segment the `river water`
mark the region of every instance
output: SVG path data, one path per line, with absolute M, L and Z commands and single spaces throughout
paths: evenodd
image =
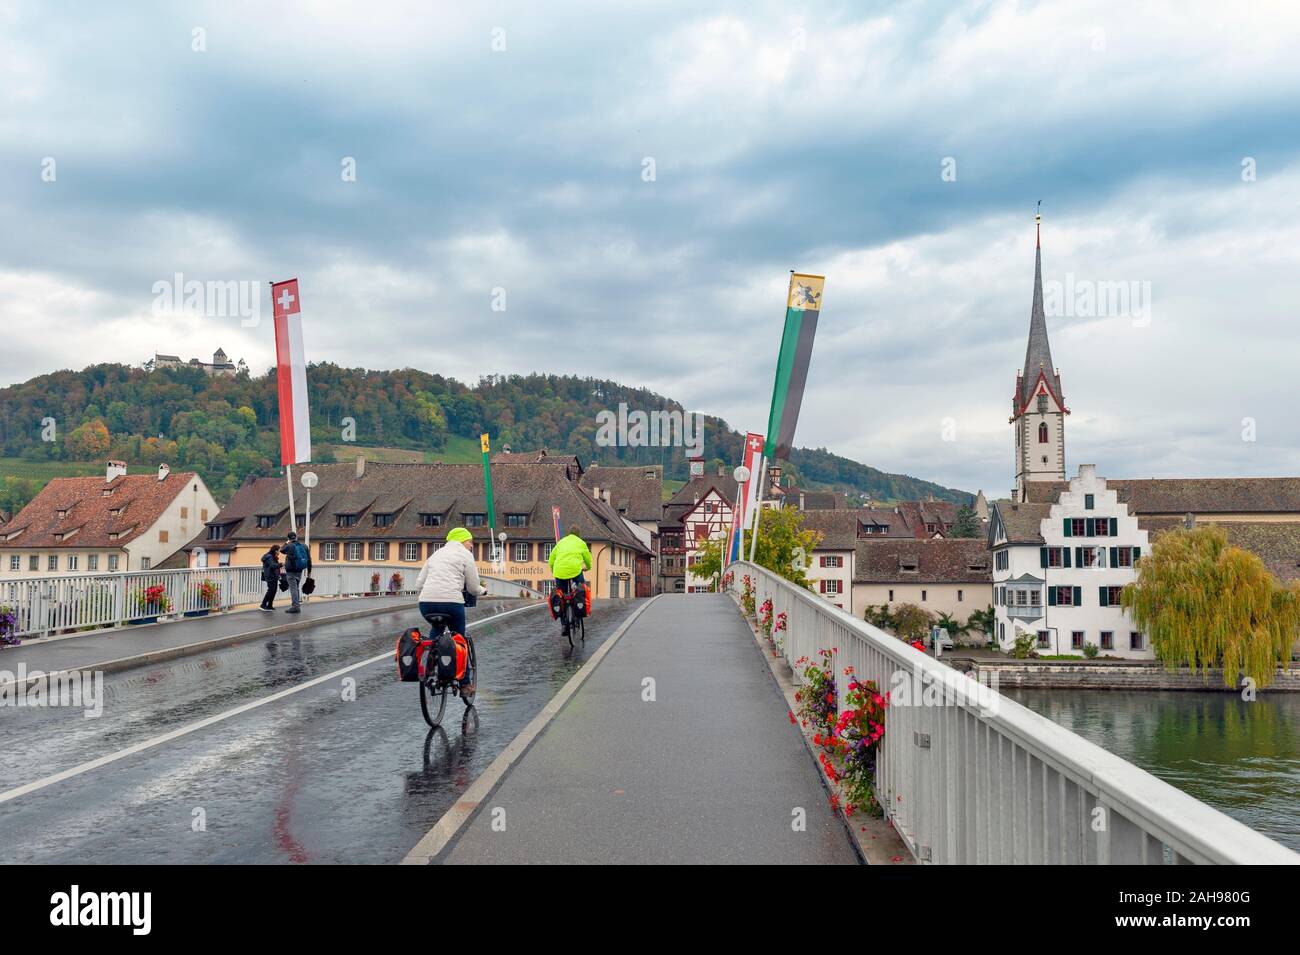
M 1008 689 L 1003 694 L 1295 850 L 1300 851 L 1300 694 L 1262 692 L 1256 702 L 1246 702 L 1234 693 L 1200 692 L 1038 690 Z

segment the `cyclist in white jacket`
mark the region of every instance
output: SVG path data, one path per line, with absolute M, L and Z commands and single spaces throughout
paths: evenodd
M 443 614 L 450 618 L 452 632 L 467 636 L 464 592 L 478 595 L 485 592 L 485 588 L 481 585 L 473 555 L 472 535 L 464 527 L 455 527 L 446 534 L 446 545 L 437 550 L 426 560 L 417 578 L 419 612 L 427 620 L 431 614 Z

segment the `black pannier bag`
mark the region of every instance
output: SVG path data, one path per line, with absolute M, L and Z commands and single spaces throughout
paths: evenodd
M 575 581 L 571 588 L 570 595 L 573 605 L 574 619 L 582 618 L 588 615 L 590 610 L 590 588 L 585 584 L 579 584 Z
M 430 645 L 430 641 L 424 639 L 418 628 L 409 628 L 399 635 L 396 648 L 396 658 L 401 682 L 418 682 L 421 675 L 421 657 Z
M 562 603 L 562 596 L 560 591 L 557 589 L 552 591 L 548 599 L 548 606 L 553 620 L 558 618 L 561 611 Z
M 431 661 L 436 680 L 440 684 L 450 684 L 464 675 L 465 661 L 464 647 L 458 647 L 454 634 L 449 631 L 445 631 L 435 639 L 431 653 Z

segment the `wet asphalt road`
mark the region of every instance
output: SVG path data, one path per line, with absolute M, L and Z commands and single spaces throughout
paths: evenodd
M 431 732 L 420 715 L 417 685 L 398 683 L 391 651 L 400 628 L 421 622 L 411 611 L 341 622 L 105 677 L 104 715 L 91 720 L 72 708 L 0 709 L 0 794 L 385 653 L 386 658 L 117 761 L 0 804 L 0 858 L 10 863 L 378 863 L 399 861 L 638 603 L 631 601 L 597 601 L 584 646 L 572 654 L 544 607 L 489 623 L 473 609 L 470 626 L 482 664 L 475 722 L 462 726 L 463 703 L 450 699 L 445 727 Z M 344 700 L 347 680 L 355 680 L 355 701 Z

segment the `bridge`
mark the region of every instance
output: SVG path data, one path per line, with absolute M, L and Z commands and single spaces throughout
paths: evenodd
M 0 818 L 12 862 L 509 862 L 1036 863 L 1296 863 L 1300 857 L 1250 828 L 755 565 L 737 564 L 730 593 L 597 602 L 584 645 L 571 652 L 541 602 L 504 582 L 469 617 L 484 664 L 476 709 L 430 732 L 421 720 L 415 687 L 395 681 L 392 644 L 399 629 L 419 622 L 409 594 L 366 596 L 372 577 L 328 589 L 347 599 L 312 599 L 298 618 L 241 609 L 149 625 L 55 634 L 0 651 L 0 731 Z M 811 743 L 790 713 L 796 678 L 792 663 L 834 648 L 838 664 L 894 692 L 878 757 L 876 788 L 886 818 L 847 817 L 834 810 Z M 770 649 L 740 611 L 737 592 L 744 577 L 787 623 L 779 649 Z M 52 686 L 83 678 L 83 696 L 51 705 Z M 194 581 L 176 578 L 178 595 Z

